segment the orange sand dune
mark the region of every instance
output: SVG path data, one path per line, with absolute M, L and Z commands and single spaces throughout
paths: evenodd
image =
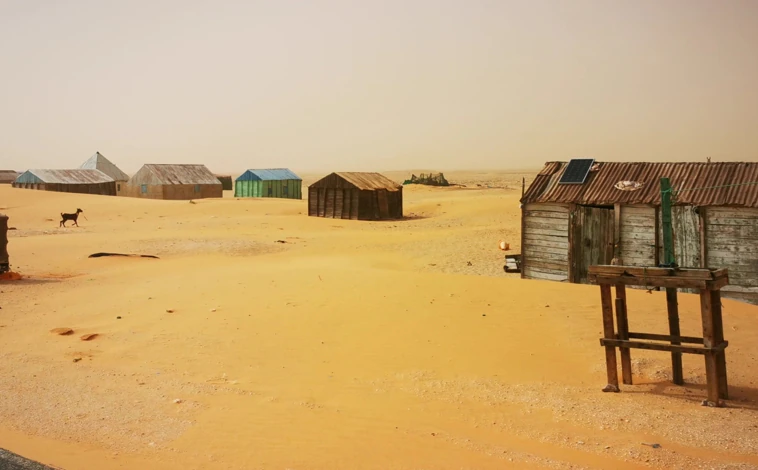
M 25 279 L 0 283 L 0 447 L 67 469 L 529 469 L 758 468 L 758 308 L 725 299 L 724 312 L 731 397 L 727 409 L 706 408 L 702 357 L 685 356 L 686 387 L 671 386 L 667 354 L 633 350 L 635 386 L 624 386 L 622 394 L 604 394 L 605 377 L 598 288 L 527 280 L 503 273 L 503 252 L 496 246 L 502 238 L 518 253 L 520 175 L 492 173 L 478 180 L 501 181 L 499 189 L 405 187 L 407 220 L 377 223 L 308 218 L 306 201 L 256 200 L 147 201 L 123 198 L 49 193 L 0 187 L 0 205 L 14 227 L 8 247 L 12 265 Z M 630 322 L 635 330 L 666 331 L 665 298 L 660 294 L 630 291 Z M 681 295 L 682 334 L 698 335 L 699 302 L 693 295 Z M 84 208 L 79 228 L 58 228 L 59 213 Z M 87 258 L 94 252 L 151 253 L 161 258 Z M 54 328 L 71 328 L 74 334 L 54 335 Z

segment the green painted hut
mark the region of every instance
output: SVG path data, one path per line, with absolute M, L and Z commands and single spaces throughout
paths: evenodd
M 235 197 L 270 197 L 279 198 L 302 199 L 302 179 L 298 176 L 288 169 L 249 169 L 236 179 L 235 184 Z

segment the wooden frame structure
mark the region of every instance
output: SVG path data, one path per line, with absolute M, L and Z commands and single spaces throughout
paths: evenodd
M 707 388 L 707 406 L 721 406 L 721 399 L 728 399 L 728 389 L 725 350 L 729 343 L 724 338 L 720 289 L 729 283 L 727 269 L 702 269 L 614 266 L 601 265 L 589 267 L 590 282 L 600 285 L 604 333 L 600 341 L 601 346 L 605 347 L 608 383 L 603 392 L 619 392 L 616 347 L 620 350 L 623 384 L 632 385 L 631 358 L 630 349 L 644 349 L 671 352 L 673 381 L 676 385 L 683 385 L 682 354 L 699 354 L 705 356 Z M 629 332 L 626 293 L 626 286 L 657 287 L 666 289 L 669 329 L 669 335 L 634 332 Z M 703 338 L 681 336 L 677 295 L 677 288 L 697 289 L 700 293 Z M 616 299 L 612 299 L 611 286 L 615 286 Z M 614 306 L 616 315 L 616 332 L 614 328 Z

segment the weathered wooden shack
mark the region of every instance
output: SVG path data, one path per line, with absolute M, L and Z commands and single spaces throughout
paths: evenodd
M 222 184 L 215 175 L 203 165 L 197 164 L 145 164 L 140 170 L 131 177 L 127 183 L 122 186 L 122 191 L 118 194 L 129 197 L 175 200 L 186 200 L 208 198 L 223 198 L 223 191 Z
M 0 170 L 0 184 L 13 184 L 19 175 L 19 173 L 13 170 Z
M 75 193 L 106 195 L 116 195 L 116 182 L 109 176 L 99 170 L 93 169 L 38 169 L 29 170 L 18 176 L 12 187 L 19 188 Z
M 582 182 L 560 183 L 569 164 L 563 162 L 548 162 L 522 197 L 522 278 L 588 283 L 588 266 L 615 262 L 628 266 L 658 266 L 663 258 L 661 211 L 660 178 L 669 177 L 674 192 L 673 221 L 675 259 L 678 266 L 696 268 L 729 268 L 729 285 L 721 290 L 725 296 L 758 304 L 758 183 L 758 163 L 711 162 L 707 163 L 629 163 L 595 162 Z
M 403 194 L 401 185 L 378 173 L 354 172 L 341 172 L 330 174 L 309 186 L 308 204 L 309 208 L 309 216 L 362 220 L 399 219 L 403 217 Z
M 216 175 L 217 179 L 221 182 L 223 191 L 229 191 L 233 190 L 233 181 L 231 176 L 229 175 Z
M 264 197 L 302 199 L 302 179 L 297 175 L 288 169 L 280 169 L 249 169 L 237 178 L 235 182 L 235 197 Z
M 84 162 L 79 168 L 84 169 L 96 169 L 101 171 L 110 177 L 119 184 L 128 181 L 129 176 L 120 169 L 108 159 L 98 152 L 97 152 Z

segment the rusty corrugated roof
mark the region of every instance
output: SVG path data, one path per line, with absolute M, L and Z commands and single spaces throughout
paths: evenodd
M 146 164 L 130 179 L 127 184 L 132 185 L 149 184 L 153 185 L 184 184 L 221 185 L 221 183 L 218 179 L 205 165 L 199 164 Z
M 359 189 L 364 190 L 387 189 L 388 190 L 394 191 L 402 189 L 402 185 L 390 179 L 379 173 L 371 172 L 339 172 L 334 173 L 355 186 Z
M 567 166 L 567 162 L 548 162 L 529 187 L 522 199 L 522 203 L 567 203 L 601 205 L 608 205 L 616 203 L 661 205 L 659 178 L 668 177 L 676 194 L 675 203 L 702 206 L 731 206 L 758 207 L 758 162 L 663 163 L 641 162 L 597 162 L 598 171 L 592 171 L 584 184 L 557 184 Z M 618 190 L 615 186 L 619 181 L 631 181 L 643 183 L 644 187 L 633 191 Z
M 25 172 L 15 180 L 19 183 L 39 183 L 62 184 L 96 184 L 114 182 L 112 178 L 99 170 L 93 169 L 32 169 Z

